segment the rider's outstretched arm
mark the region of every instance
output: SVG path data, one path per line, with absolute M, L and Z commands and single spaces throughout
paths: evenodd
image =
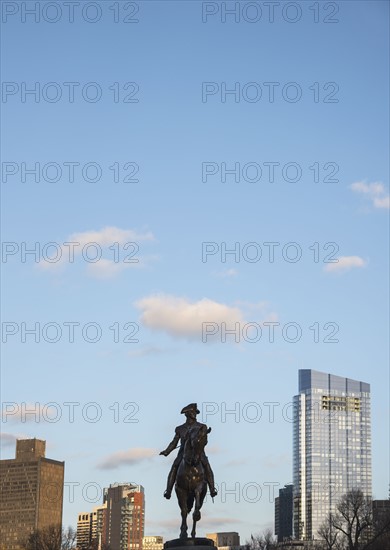
M 180 436 L 176 429 L 175 434 L 175 435 L 173 439 L 165 450 L 160 452 L 160 455 L 168 456 L 177 446 L 180 439 Z

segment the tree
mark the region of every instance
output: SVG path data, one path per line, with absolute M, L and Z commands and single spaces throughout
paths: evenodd
M 25 550 L 76 550 L 76 531 L 70 527 L 66 530 L 62 530 L 60 526 L 56 525 L 53 525 L 45 528 L 35 530 L 28 538 L 25 545 Z
M 390 548 L 390 511 L 389 507 L 386 511 L 374 520 L 373 531 L 373 536 L 368 546 L 368 550 L 382 550 Z
M 322 541 L 322 548 L 329 550 L 383 550 L 390 547 L 390 514 L 384 515 L 375 524 L 373 518 L 373 511 L 371 498 L 365 496 L 360 489 L 353 489 L 342 496 L 337 505 L 335 513 L 331 513 L 326 520 L 321 526 L 318 533 Z
M 331 514 L 330 521 L 333 528 L 345 536 L 346 548 L 349 550 L 358 550 L 366 547 L 371 534 L 370 532 L 373 525 L 372 510 L 372 500 L 364 495 L 360 489 L 352 489 L 342 496 L 336 507 L 336 514 Z
M 77 533 L 73 528 L 69 526 L 67 529 L 63 531 L 62 536 L 62 541 L 61 550 L 72 550 L 76 549 L 76 545 Z
M 38 529 L 33 532 L 28 538 L 25 546 L 25 550 L 61 550 L 62 534 L 61 526 L 53 525 L 42 529 Z
M 341 534 L 340 531 L 334 528 L 332 514 L 329 514 L 326 520 L 322 524 L 318 530 L 318 534 L 323 542 L 320 547 L 321 549 L 330 550 L 342 550 L 343 547 Z
M 246 541 L 245 548 L 246 546 L 246 550 L 273 550 L 277 548 L 276 538 L 273 536 L 272 531 L 268 529 L 263 532 L 262 534 L 252 535 L 250 541 Z

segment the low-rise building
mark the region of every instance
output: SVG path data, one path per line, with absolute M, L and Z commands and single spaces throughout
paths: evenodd
M 104 532 L 105 524 L 105 520 L 107 505 L 106 504 L 94 508 L 92 512 L 82 512 L 78 514 L 77 531 L 77 550 L 87 550 L 90 548 L 93 541 L 105 542 L 105 536 Z
M 143 539 L 143 550 L 162 550 L 163 548 L 163 537 L 161 536 L 144 536 Z
M 240 547 L 240 538 L 238 532 L 221 532 L 217 533 L 210 533 L 206 534 L 207 538 L 211 539 L 218 548 L 218 549 L 231 550 L 238 550 Z

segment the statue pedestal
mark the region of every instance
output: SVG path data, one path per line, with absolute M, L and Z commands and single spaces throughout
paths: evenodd
M 164 543 L 164 550 L 217 550 L 213 540 L 207 538 L 195 537 L 196 538 L 179 539 L 175 539 L 168 541 Z

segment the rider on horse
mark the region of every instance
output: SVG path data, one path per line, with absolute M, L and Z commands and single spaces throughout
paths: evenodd
M 184 447 L 186 439 L 192 429 L 197 428 L 207 427 L 207 426 L 196 421 L 196 415 L 200 412 L 197 408 L 197 403 L 192 403 L 181 410 L 181 414 L 185 414 L 186 418 L 186 422 L 175 429 L 175 435 L 173 439 L 166 449 L 159 454 L 161 455 L 168 456 L 177 446 L 177 445 L 180 440 L 180 449 L 176 458 L 172 465 L 168 478 L 166 491 L 164 493 L 165 498 L 170 499 L 173 487 L 175 483 L 178 468 L 183 457 Z M 201 457 L 201 461 L 204 468 L 206 478 L 209 488 L 211 497 L 217 496 L 217 491 L 214 484 L 214 476 L 207 457 L 203 450 Z M 207 428 L 207 433 L 211 432 L 211 428 Z

